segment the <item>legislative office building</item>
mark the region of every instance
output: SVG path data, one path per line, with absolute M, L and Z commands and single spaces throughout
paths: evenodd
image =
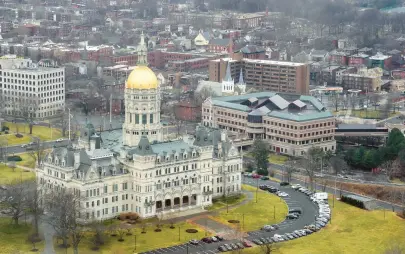
M 55 148 L 47 154 L 40 167 L 36 169 L 38 181 L 51 189 L 70 188 L 84 197 L 82 218 L 86 220 L 112 218 L 123 212 L 137 212 L 143 219 L 161 214 L 177 213 L 181 211 L 193 209 L 197 212 L 212 204 L 212 198 L 235 194 L 241 192 L 241 182 L 242 160 L 239 152 L 228 138 L 225 131 L 201 126 L 197 128 L 195 136 L 187 136 L 171 141 L 164 141 L 160 117 L 160 86 L 154 74 L 142 60 L 142 54 L 138 59 L 138 65 L 129 76 L 126 83 L 125 96 L 126 117 L 116 146 L 106 146 L 106 138 L 96 133 L 90 123 L 87 131 L 82 131 L 80 139 L 76 146 Z M 140 47 L 141 55 L 145 48 Z

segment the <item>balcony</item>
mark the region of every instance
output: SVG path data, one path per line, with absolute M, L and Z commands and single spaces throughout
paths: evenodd
M 208 196 L 208 195 L 212 195 L 213 194 L 213 190 L 211 190 L 203 192 L 203 195 Z

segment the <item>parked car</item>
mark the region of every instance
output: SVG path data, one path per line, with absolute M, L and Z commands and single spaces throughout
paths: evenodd
M 66 139 L 60 138 L 55 140 L 57 141 L 55 142 L 61 142 L 65 140 Z
M 269 189 L 268 187 L 268 191 L 271 193 L 275 193 L 279 191 L 278 189 L 274 187 L 270 187 Z
M 250 248 L 248 247 L 252 247 L 252 246 L 249 242 L 244 240 L 243 242 L 242 240 L 242 244 L 244 245 L 244 247 Z
M 286 217 L 286 219 L 298 219 L 299 217 L 299 215 L 295 214 L 288 214 Z
M 290 195 L 287 193 L 283 192 L 279 192 L 277 195 L 280 197 L 287 197 Z
M 287 186 L 290 184 L 287 182 L 280 182 L 280 186 Z
M 300 184 L 293 184 L 295 185 L 291 185 L 291 189 L 292 188 L 296 190 L 302 187 Z
M 200 240 L 203 242 L 208 243 L 212 243 L 212 241 L 211 237 L 205 237 Z
M 225 246 L 219 246 L 218 249 L 220 252 L 227 252 L 228 251 Z
M 193 239 L 188 242 L 193 245 L 198 245 L 199 243 L 199 241 L 195 239 Z
M 244 245 L 243 244 L 238 242 L 237 244 L 236 242 L 236 244 L 239 250 L 240 249 L 244 249 Z
M 260 175 L 256 174 L 252 174 L 252 178 L 257 179 L 261 177 Z
M 259 179 L 264 180 L 269 180 L 269 177 L 267 176 L 263 176 Z
M 293 209 L 289 209 L 289 213 L 295 213 L 302 214 L 302 209 L 300 208 L 291 208 Z
M 219 240 L 214 236 L 212 237 L 211 238 L 212 242 L 218 242 Z
M 222 239 L 224 238 L 218 235 L 213 236 L 218 239 L 220 241 L 224 240 Z

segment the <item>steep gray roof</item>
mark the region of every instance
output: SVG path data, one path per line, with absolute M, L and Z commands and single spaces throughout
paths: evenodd
M 289 103 L 288 101 L 287 101 L 279 95 L 277 95 L 279 94 L 275 95 L 269 98 L 270 101 L 276 106 L 280 109 L 282 110 L 288 107 Z
M 226 46 L 229 45 L 230 41 L 229 39 L 214 39 L 210 40 L 209 44 L 216 45 Z

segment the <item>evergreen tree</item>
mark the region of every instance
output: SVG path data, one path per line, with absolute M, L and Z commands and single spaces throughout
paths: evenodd
M 252 151 L 255 162 L 257 169 L 257 173 L 261 175 L 268 175 L 267 164 L 268 166 L 268 159 L 270 152 L 269 145 L 264 141 L 260 139 L 255 139 L 254 143 L 253 144 L 253 151 Z

